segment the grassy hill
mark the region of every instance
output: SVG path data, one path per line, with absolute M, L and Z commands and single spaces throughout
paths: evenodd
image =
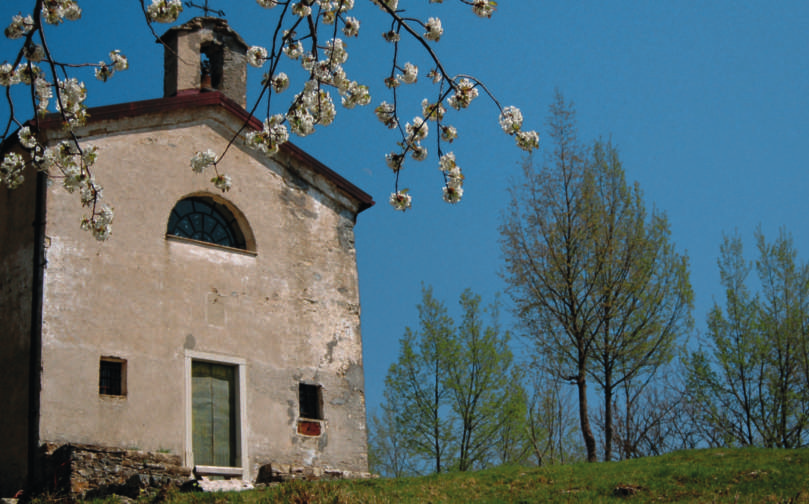
M 310 503 L 327 504 L 370 503 L 560 503 L 596 502 L 667 503 L 677 502 L 722 503 L 809 503 L 809 449 L 791 450 L 744 449 L 712 449 L 671 453 L 663 456 L 618 462 L 547 467 L 543 468 L 503 467 L 471 473 L 455 473 L 423 477 L 358 481 L 294 482 L 264 489 L 238 493 L 200 494 L 168 494 L 165 501 L 180 504 L 203 503 Z

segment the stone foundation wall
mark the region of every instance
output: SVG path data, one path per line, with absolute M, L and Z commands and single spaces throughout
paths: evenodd
M 379 477 L 367 472 L 348 471 L 342 470 L 317 467 L 302 466 L 287 464 L 267 464 L 261 466 L 258 471 L 256 479 L 256 485 L 269 484 L 293 480 L 348 479 L 365 479 Z
M 92 499 L 115 494 L 135 498 L 143 494 L 171 488 L 208 491 L 249 489 L 255 487 L 249 482 L 233 481 L 208 481 L 206 477 L 195 483 L 192 471 L 182 466 L 182 458 L 177 455 L 104 447 L 95 445 L 46 443 L 42 447 L 42 465 L 43 491 L 75 499 Z M 265 464 L 258 468 L 255 488 L 292 480 L 347 479 L 377 477 L 369 473 L 316 467 L 309 467 L 287 464 Z
M 42 448 L 43 490 L 72 498 L 88 499 L 114 494 L 136 497 L 146 490 L 179 487 L 191 479 L 191 471 L 183 467 L 181 457 L 176 455 L 120 449 L 78 444 L 44 444 Z

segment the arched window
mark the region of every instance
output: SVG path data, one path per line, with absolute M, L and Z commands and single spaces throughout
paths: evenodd
M 210 197 L 202 196 L 192 196 L 178 202 L 171 212 L 167 228 L 167 235 L 175 236 L 239 249 L 248 250 L 244 234 L 240 228 L 234 213 L 226 206 Z

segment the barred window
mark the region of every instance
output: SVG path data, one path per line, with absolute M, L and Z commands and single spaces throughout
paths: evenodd
M 102 357 L 100 361 L 99 374 L 99 394 L 111 396 L 126 396 L 126 361 L 121 359 Z

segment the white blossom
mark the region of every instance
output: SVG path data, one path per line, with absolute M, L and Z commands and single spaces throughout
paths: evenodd
M 18 138 L 21 145 L 27 149 L 33 149 L 37 144 L 37 139 L 33 134 L 28 126 L 23 126 L 18 132 Z
M 46 58 L 45 52 L 43 47 L 38 44 L 31 43 L 25 45 L 24 50 L 24 54 L 27 59 L 32 62 L 39 62 Z
M 398 122 L 396 117 L 394 105 L 383 101 L 380 105 L 375 108 L 375 113 L 378 119 L 386 126 L 391 129 L 398 127 Z
M 127 58 L 121 54 L 119 50 L 114 50 L 109 53 L 111 62 L 108 64 L 104 62 L 99 62 L 99 63 L 95 70 L 95 77 L 99 80 L 105 82 L 113 75 L 115 71 L 125 71 L 129 66 Z
M 87 118 L 86 107 L 84 104 L 87 94 L 84 83 L 74 78 L 67 79 L 58 81 L 61 99 L 56 102 L 57 110 L 61 112 L 70 126 L 79 126 L 84 124 Z
M 425 139 L 428 135 L 429 131 L 429 127 L 427 123 L 422 117 L 415 116 L 412 123 L 407 123 L 405 127 L 407 135 L 407 140 L 409 144 L 414 144 L 419 141 Z
M 491 18 L 494 10 L 497 4 L 494 0 L 473 0 L 472 5 L 473 12 L 477 15 L 481 17 Z
M 407 190 L 402 190 L 391 194 L 389 199 L 389 203 L 393 206 L 395 210 L 404 211 L 411 208 L 412 202 L 412 197 L 409 195 Z
M 70 21 L 75 21 L 80 19 L 82 13 L 81 9 L 76 2 L 69 2 L 67 6 L 63 10 L 64 17 Z
M 353 80 L 341 92 L 342 97 L 341 102 L 345 108 L 350 109 L 357 105 L 364 106 L 369 104 L 371 100 L 371 97 L 368 86 L 362 85 Z
M 339 64 L 342 64 L 346 62 L 348 57 L 344 42 L 340 38 L 336 38 L 328 41 L 324 52 L 328 55 L 328 59 Z
M 23 17 L 18 14 L 13 17 L 11 23 L 4 31 L 5 36 L 10 39 L 17 39 L 29 34 L 34 27 L 33 18 L 29 15 Z
M 6 87 L 20 83 L 19 77 L 16 72 L 13 66 L 9 63 L 5 63 L 0 66 L 0 86 L 4 86 Z
M 10 189 L 13 189 L 17 187 L 24 181 L 23 172 L 25 165 L 24 160 L 21 155 L 14 153 L 7 153 L 0 164 L 0 184 L 4 185 Z
M 440 18 L 430 17 L 427 22 L 425 26 L 427 31 L 423 34 L 424 38 L 437 42 L 440 38 L 443 33 L 443 30 Z
M 294 42 L 290 40 L 288 44 L 284 48 L 284 52 L 289 58 L 293 59 L 297 59 L 301 57 L 304 51 L 303 44 L 299 41 Z
M 98 198 L 102 198 L 103 188 L 95 182 L 94 177 L 89 177 L 84 184 L 79 185 L 80 200 L 83 206 L 88 206 Z
M 426 120 L 430 120 L 437 121 L 443 118 L 444 114 L 446 113 L 446 109 L 441 102 L 433 103 L 426 99 L 422 99 L 422 114 Z
M 457 166 L 455 159 L 455 156 L 453 152 L 449 152 L 442 155 L 439 159 L 439 169 L 445 173 L 449 171 Z
M 92 166 L 95 162 L 97 158 L 98 154 L 98 146 L 91 144 L 86 144 L 82 150 L 81 157 L 83 163 L 87 166 Z
M 389 168 L 395 172 L 398 172 L 403 167 L 404 155 L 400 153 L 391 152 L 385 155 L 386 163 Z
M 147 9 L 147 14 L 151 22 L 170 23 L 176 21 L 183 8 L 181 0 L 153 0 L 151 5 Z
M 264 121 L 262 130 L 248 132 L 245 136 L 245 140 L 247 145 L 267 155 L 275 154 L 279 149 L 280 145 L 288 141 L 289 133 L 286 127 L 282 124 L 285 118 L 282 114 L 277 114 Z
M 247 50 L 246 57 L 247 61 L 250 65 L 255 67 L 259 67 L 263 66 L 267 58 L 268 54 L 267 50 L 263 47 L 259 46 L 252 46 Z
M 513 135 L 521 129 L 523 118 L 521 111 L 517 107 L 511 106 L 507 106 L 502 111 L 499 117 L 499 123 L 504 132 L 510 135 Z
M 213 165 L 216 161 L 216 153 L 210 149 L 205 150 L 207 151 L 197 151 L 191 159 L 190 164 L 193 171 L 197 173 L 201 173 L 206 167 Z
M 274 92 L 280 93 L 286 90 L 289 86 L 290 82 L 287 74 L 283 72 L 279 72 L 270 79 L 270 82 Z
M 292 13 L 297 15 L 300 17 L 305 17 L 311 15 L 311 7 L 303 2 L 300 2 L 293 4 L 291 9 Z
M 278 1 L 276 0 L 256 0 L 259 5 L 265 8 L 272 8 L 278 5 Z
M 411 155 L 412 159 L 417 161 L 421 161 L 425 160 L 428 154 L 428 150 L 419 143 L 412 145 Z
M 105 204 L 101 206 L 101 207 L 92 218 L 87 216 L 82 217 L 81 226 L 82 229 L 91 231 L 93 235 L 97 240 L 102 241 L 106 240 L 110 236 L 111 230 L 111 225 L 114 217 L 114 213 L 112 208 Z
M 418 67 L 409 62 L 406 62 L 403 69 L 403 74 L 399 75 L 397 78 L 406 84 L 412 84 L 416 82 L 418 77 Z
M 52 98 L 52 86 L 48 81 L 37 76 L 34 81 L 34 88 L 37 99 L 37 111 L 42 114 L 46 113 L 50 98 Z M 22 73 L 18 72 L 21 76 L 27 73 Z
M 386 10 L 381 6 L 385 5 L 394 11 L 397 9 L 398 5 L 398 0 L 372 0 L 373 3 L 379 6 L 382 10 Z
M 453 126 L 449 125 L 441 125 L 441 136 L 442 140 L 447 141 L 445 142 L 452 143 L 458 136 L 457 129 Z
M 454 187 L 449 185 L 445 185 L 443 189 L 443 200 L 448 203 L 454 204 L 460 202 L 463 195 L 463 187 Z
M 99 62 L 99 63 L 94 72 L 96 79 L 101 80 L 99 81 L 105 82 L 114 74 L 113 69 L 104 62 Z
M 357 37 L 359 31 L 360 25 L 360 21 L 354 17 L 349 16 L 345 18 L 345 24 L 343 28 L 343 33 L 348 37 Z
M 219 174 L 214 177 L 210 181 L 219 189 L 223 192 L 229 191 L 232 185 L 231 177 L 225 174 Z
M 26 63 L 20 63 L 15 70 L 15 74 L 17 75 L 18 81 L 24 84 L 29 85 L 40 79 L 43 72 L 38 66 L 32 63 L 24 64 Z
M 49 24 L 59 24 L 65 19 L 72 21 L 78 20 L 81 16 L 81 10 L 76 2 L 72 0 L 43 0 L 41 12 L 43 20 Z
M 128 60 L 125 56 L 121 54 L 120 50 L 112 50 L 109 54 L 112 65 L 115 71 L 123 71 L 129 68 Z
M 539 147 L 539 134 L 535 131 L 520 131 L 516 133 L 515 138 L 517 145 L 522 149 L 529 152 Z
M 455 93 L 448 98 L 449 105 L 458 110 L 468 107 L 472 100 L 477 97 L 479 93 L 474 83 L 466 78 L 464 78 L 456 84 Z

